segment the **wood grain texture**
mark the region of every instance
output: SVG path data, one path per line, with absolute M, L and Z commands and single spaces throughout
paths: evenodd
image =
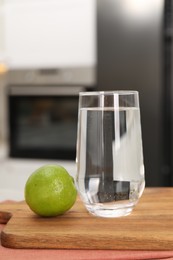
M 106 249 L 129 250 L 173 250 L 173 188 L 146 188 L 142 197 L 131 215 L 125 217 L 110 219 L 91 216 L 85 209 L 82 203 L 78 200 L 70 211 L 61 216 L 52 218 L 41 218 L 32 213 L 25 202 L 9 204 L 0 204 L 0 220 L 2 224 L 8 221 L 1 235 L 2 246 L 14 248 L 41 248 L 74 249 Z

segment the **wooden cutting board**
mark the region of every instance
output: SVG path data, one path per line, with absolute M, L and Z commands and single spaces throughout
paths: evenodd
M 1 234 L 1 241 L 3 246 L 14 248 L 45 248 L 68 249 L 106 249 L 129 250 L 173 250 L 173 188 L 147 188 L 138 204 L 131 215 L 125 217 L 110 219 L 91 216 L 85 209 L 79 199 L 71 210 L 62 216 L 51 218 L 41 218 L 32 213 L 28 207 L 24 202 L 20 203 L 8 203 L 0 204 L 0 222 L 4 223 L 8 222 L 3 230 Z

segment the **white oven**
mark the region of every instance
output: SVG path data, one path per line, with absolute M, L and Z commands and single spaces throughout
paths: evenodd
M 60 79 L 64 71 L 42 69 L 40 70 L 13 71 L 9 72 L 10 76 L 7 87 L 8 93 L 8 111 L 9 147 L 9 156 L 15 158 L 38 158 L 53 159 L 74 160 L 76 152 L 77 118 L 78 120 L 78 97 L 80 91 L 85 91 L 94 89 L 94 86 L 86 83 L 84 84 L 79 84 L 81 78 L 76 76 L 76 84 L 67 84 L 60 83 Z M 81 70 L 79 69 L 79 75 L 83 75 Z M 87 79 L 87 73 L 83 72 L 86 76 Z

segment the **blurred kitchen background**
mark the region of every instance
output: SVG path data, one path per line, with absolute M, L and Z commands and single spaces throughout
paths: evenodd
M 0 188 L 4 188 L 5 182 L 9 185 L 9 178 L 15 178 L 17 184 L 19 179 L 26 180 L 22 174 L 25 170 L 28 176 L 35 167 L 53 161 L 62 163 L 75 176 L 75 164 L 77 121 L 78 95 L 80 91 L 105 90 L 138 90 L 140 97 L 141 116 L 146 182 L 146 186 L 173 186 L 173 180 L 173 141 L 172 134 L 173 107 L 172 76 L 173 72 L 172 61 L 172 17 L 173 9 L 171 0 L 55 0 L 0 0 L 0 144 L 1 165 L 0 170 Z

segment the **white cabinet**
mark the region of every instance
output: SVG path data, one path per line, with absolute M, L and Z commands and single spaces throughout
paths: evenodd
M 96 62 L 96 0 L 4 0 L 5 24 L 5 41 L 8 58 L 8 63 L 11 68 L 21 68 L 60 67 L 93 66 Z

